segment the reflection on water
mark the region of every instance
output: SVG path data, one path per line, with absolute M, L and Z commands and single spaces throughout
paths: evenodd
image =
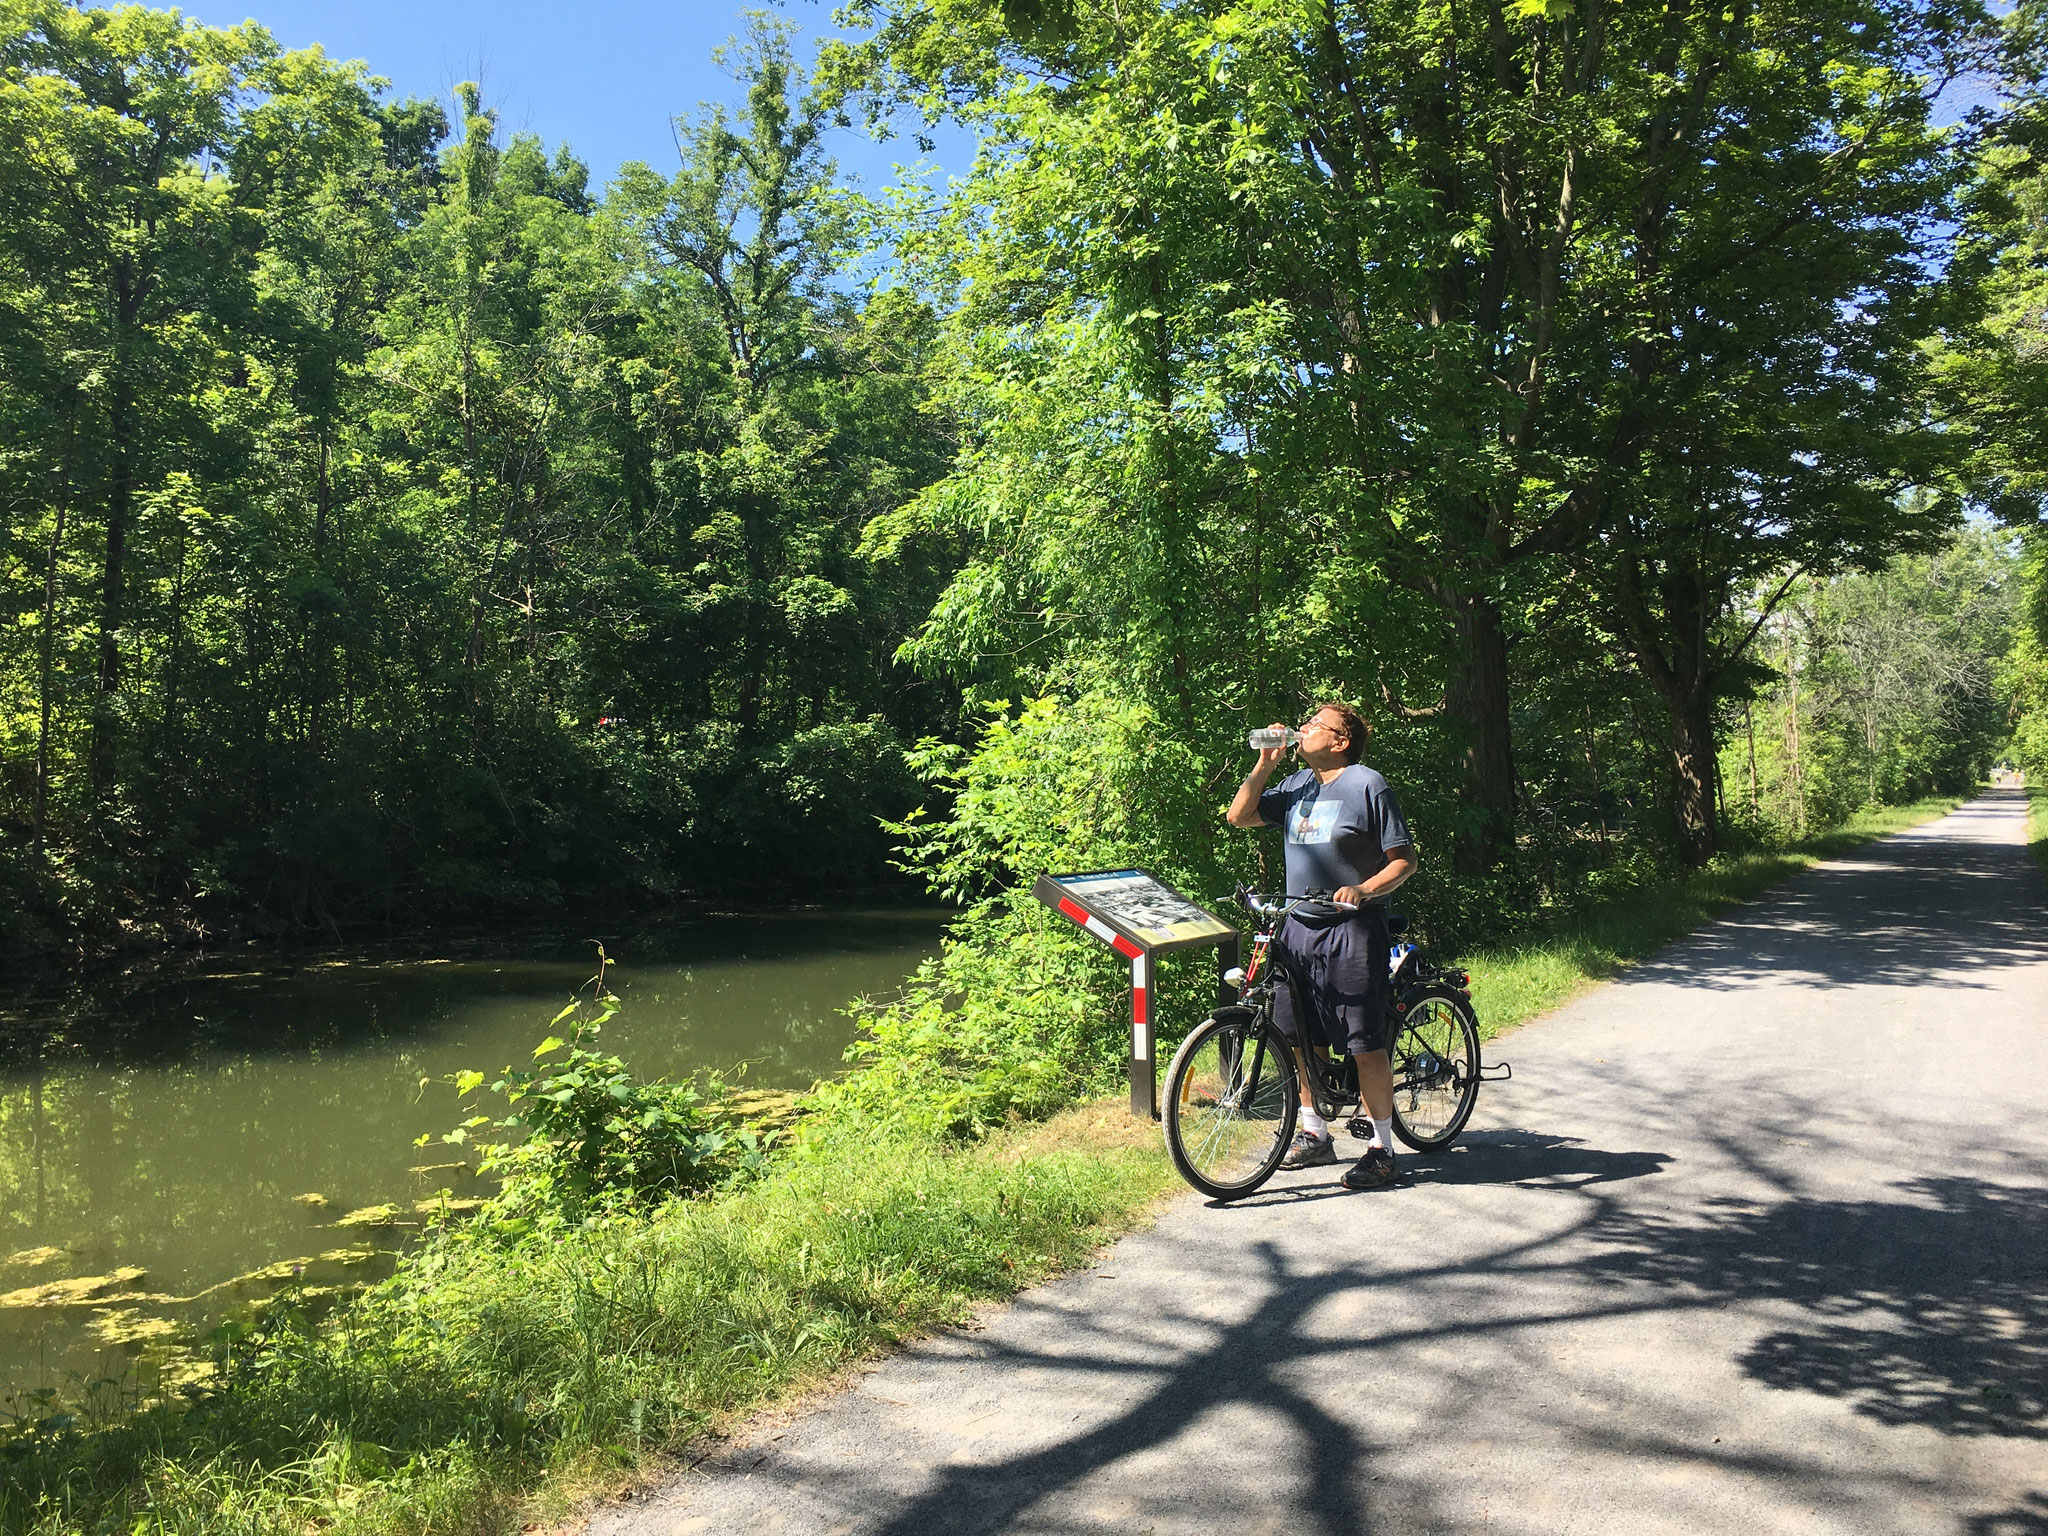
M 594 971 L 587 946 L 557 952 L 427 962 L 335 962 L 286 973 L 212 971 L 60 998 L 0 1000 L 0 1294 L 132 1266 L 147 1273 L 120 1288 L 184 1297 L 265 1263 L 335 1249 L 361 1237 L 332 1225 L 340 1214 L 387 1201 L 410 1203 L 446 1186 L 463 1195 L 461 1172 L 415 1170 L 447 1159 L 447 1148 L 417 1149 L 416 1136 L 444 1131 L 458 1118 L 446 1075 L 526 1060 L 554 1013 Z M 620 944 L 611 982 L 625 1005 L 603 1040 L 647 1077 L 746 1065 L 746 1087 L 801 1087 L 838 1069 L 853 1026 L 842 1010 L 855 995 L 888 995 L 937 944 L 941 913 L 903 910 L 712 919 Z M 81 1330 L 106 1312 L 84 1297 L 65 1307 L 11 1305 L 0 1295 L 0 1395 L 94 1362 L 79 1355 Z

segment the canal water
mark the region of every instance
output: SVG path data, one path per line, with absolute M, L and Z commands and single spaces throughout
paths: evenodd
M 0 996 L 0 1404 L 45 1385 L 69 1399 L 92 1376 L 122 1376 L 154 1339 L 182 1347 L 222 1309 L 189 1303 L 214 1287 L 223 1303 L 265 1288 L 222 1284 L 267 1265 L 307 1264 L 308 1278 L 347 1282 L 373 1273 L 374 1261 L 349 1257 L 402 1243 L 405 1229 L 343 1224 L 364 1208 L 478 1194 L 437 1137 L 461 1117 L 448 1076 L 526 1062 L 554 1015 L 595 973 L 591 946 L 536 943 L 430 960 L 334 959 L 282 968 L 215 964 L 68 993 Z M 615 943 L 610 985 L 624 1005 L 601 1039 L 646 1078 L 720 1069 L 747 1090 L 799 1089 L 838 1070 L 854 1031 L 850 1000 L 890 996 L 937 943 L 943 912 L 897 909 L 708 918 Z

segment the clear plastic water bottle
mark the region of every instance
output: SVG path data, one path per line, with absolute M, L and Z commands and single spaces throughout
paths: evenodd
M 1253 749 L 1262 751 L 1296 746 L 1300 739 L 1299 731 L 1288 727 L 1273 728 L 1269 727 L 1251 731 L 1248 738 L 1249 744 Z

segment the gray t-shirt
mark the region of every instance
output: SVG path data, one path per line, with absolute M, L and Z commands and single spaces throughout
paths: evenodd
M 1295 897 L 1315 888 L 1328 892 L 1365 882 L 1388 864 L 1387 851 L 1413 842 L 1393 792 L 1376 769 L 1352 763 L 1326 784 L 1319 781 L 1313 770 L 1303 769 L 1261 793 L 1258 809 L 1264 823 L 1283 828 L 1287 894 Z

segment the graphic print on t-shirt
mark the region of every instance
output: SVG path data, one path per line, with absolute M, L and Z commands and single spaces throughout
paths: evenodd
M 1286 836 L 1287 842 L 1299 845 L 1314 845 L 1331 843 L 1342 804 L 1334 799 L 1302 803 L 1288 820 Z

